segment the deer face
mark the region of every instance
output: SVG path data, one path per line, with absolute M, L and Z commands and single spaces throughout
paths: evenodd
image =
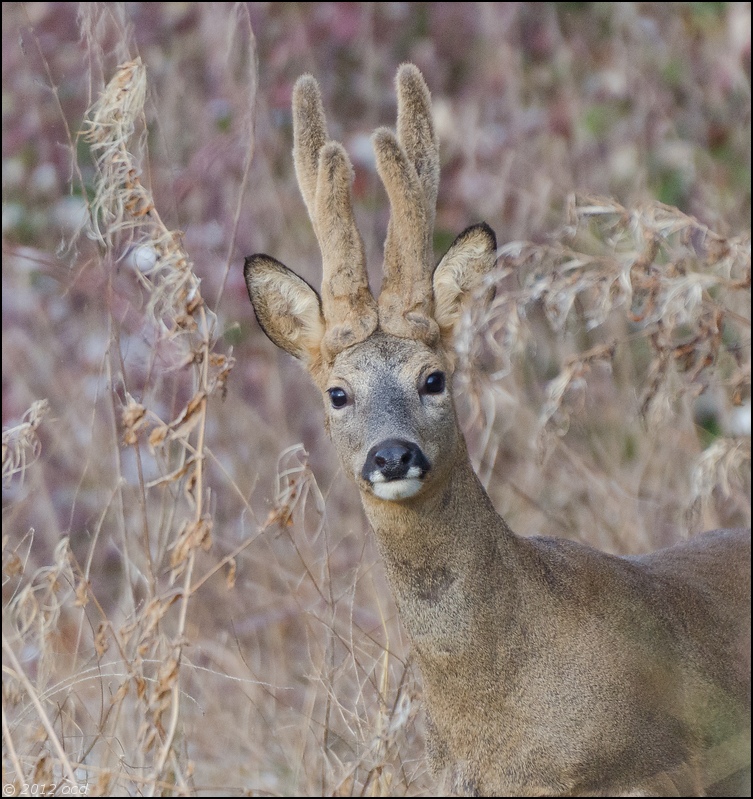
M 361 490 L 384 500 L 392 501 L 409 499 L 443 478 L 452 465 L 456 454 L 458 433 L 451 393 L 451 365 L 445 356 L 422 343 L 376 332 L 369 339 L 338 354 L 325 383 L 324 398 L 328 431 L 339 454 L 346 473 L 357 482 Z
M 378 304 L 369 288 L 362 240 L 354 222 L 350 193 L 352 166 L 341 144 L 328 140 L 318 85 L 310 75 L 299 78 L 293 94 L 294 154 L 297 177 L 322 252 L 323 274 L 321 294 L 276 260 L 263 254 L 247 257 L 244 272 L 250 298 L 261 326 L 273 342 L 302 361 L 324 394 L 328 428 L 347 472 L 364 492 L 387 501 L 406 501 L 426 491 L 452 468 L 460 438 L 451 396 L 452 342 L 462 299 L 494 265 L 496 243 L 493 231 L 483 222 L 461 233 L 434 270 L 432 241 L 439 168 L 438 148 L 431 117 L 429 92 L 419 70 L 406 63 L 397 75 L 398 113 L 397 135 L 384 127 L 373 135 L 377 169 L 390 198 L 391 214 L 385 243 L 383 284 Z

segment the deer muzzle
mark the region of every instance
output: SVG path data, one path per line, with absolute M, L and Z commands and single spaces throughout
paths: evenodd
M 370 486 L 375 495 L 382 499 L 395 501 L 410 498 L 420 491 L 425 477 L 431 468 L 429 462 L 419 446 L 414 443 L 399 439 L 388 439 L 373 446 L 368 454 L 362 470 L 362 477 Z

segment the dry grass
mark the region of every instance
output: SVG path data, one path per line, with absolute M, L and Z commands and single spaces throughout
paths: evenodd
M 444 166 L 437 220 L 437 252 L 466 224 L 486 218 L 502 243 L 494 299 L 470 305 L 459 341 L 458 403 L 475 464 L 497 507 L 519 533 L 565 535 L 620 553 L 652 549 L 708 527 L 750 523 L 750 201 L 750 9 L 744 4 L 452 4 L 10 4 L 4 4 L 3 269 L 3 781 L 5 786 L 75 786 L 86 794 L 427 795 L 434 787 L 424 764 L 420 685 L 354 488 L 343 479 L 321 426 L 320 400 L 297 365 L 278 355 L 253 322 L 241 275 L 242 256 L 265 250 L 316 284 L 319 255 L 292 173 L 289 106 L 292 81 L 305 70 L 320 78 L 333 134 L 344 140 L 355 161 L 357 210 L 370 264 L 378 266 L 387 206 L 364 143 L 373 127 L 394 121 L 392 77 L 399 61 L 413 59 L 424 71 L 434 96 Z

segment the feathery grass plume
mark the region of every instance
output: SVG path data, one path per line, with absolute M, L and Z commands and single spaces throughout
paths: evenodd
M 64 537 L 55 548 L 52 565 L 39 568 L 16 591 L 5 610 L 7 615 L 8 624 L 5 634 L 10 636 L 9 640 L 24 640 L 27 645 L 35 646 L 41 651 L 46 651 L 49 647 L 49 640 L 55 633 L 58 628 L 61 614 L 74 594 L 76 582 L 70 556 L 69 537 Z M 48 669 L 52 667 L 47 658 L 40 658 L 41 668 Z M 33 540 L 33 530 L 29 535 Z M 18 573 L 23 574 L 24 567 Z M 8 632 L 13 627 L 13 633 Z
M 159 215 L 150 192 L 142 183 L 140 157 L 129 150 L 143 114 L 147 85 L 145 68 L 139 57 L 121 66 L 90 110 L 84 128 L 84 135 L 91 148 L 97 171 L 93 198 L 90 204 L 90 222 L 89 235 L 107 249 L 114 252 L 123 242 L 127 249 L 119 257 L 129 254 L 137 275 L 149 293 L 149 310 L 155 322 L 169 335 L 196 328 L 196 311 L 201 307 L 212 332 L 215 322 L 214 314 L 205 307 L 199 289 L 200 282 L 193 271 L 192 264 L 182 247 L 180 232 L 168 230 Z M 144 150 L 146 127 L 135 143 L 136 154 Z
M 287 448 L 280 453 L 275 476 L 276 485 L 274 506 L 265 522 L 265 527 L 271 524 L 278 523 L 283 526 L 290 526 L 293 522 L 293 515 L 296 511 L 304 509 L 310 495 L 313 495 L 315 510 L 323 518 L 325 510 L 324 499 L 314 476 L 308 464 L 308 453 L 301 443 Z
M 718 491 L 723 499 L 729 500 L 738 491 L 744 497 L 749 495 L 750 481 L 751 440 L 749 436 L 739 439 L 721 437 L 717 439 L 700 455 L 695 464 L 692 475 L 692 504 L 689 511 L 690 518 L 701 515 L 712 499 L 714 492 Z
M 37 460 L 41 451 L 41 445 L 36 431 L 49 410 L 49 402 L 45 398 L 34 402 L 25 413 L 20 424 L 2 430 L 2 481 L 4 488 L 9 485 L 15 475 L 20 474 L 22 479 L 27 468 Z

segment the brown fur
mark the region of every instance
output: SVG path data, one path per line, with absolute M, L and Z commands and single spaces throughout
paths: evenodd
M 432 768 L 444 776 L 447 789 L 463 795 L 750 795 L 750 531 L 714 531 L 652 554 L 622 559 L 567 540 L 518 537 L 497 514 L 471 466 L 455 415 L 451 387 L 454 356 L 450 346 L 462 299 L 494 265 L 496 245 L 492 231 L 483 224 L 462 232 L 431 276 L 429 243 L 438 175 L 438 159 L 425 84 L 416 68 L 405 64 L 398 74 L 398 136 L 380 130 L 375 139 L 378 165 L 393 207 L 385 254 L 385 283 L 375 326 L 373 301 L 357 265 L 360 241 L 354 238 L 349 190 L 350 165 L 340 146 L 325 142 L 323 114 L 314 79 L 305 77 L 296 89 L 296 164 L 303 193 L 323 248 L 323 297 L 275 260 L 261 254 L 247 259 L 245 273 L 250 296 L 261 325 L 275 343 L 302 360 L 325 395 L 328 428 L 346 471 L 359 486 L 365 511 L 374 530 L 401 618 L 411 637 L 424 682 Z M 379 498 L 380 484 L 366 467 L 380 443 L 398 440 L 417 445 L 427 465 L 405 498 Z M 445 389 L 427 391 L 428 375 L 446 374 Z M 348 400 L 341 406 L 329 401 L 328 390 L 335 388 Z M 359 310 L 370 321 L 358 329 Z

